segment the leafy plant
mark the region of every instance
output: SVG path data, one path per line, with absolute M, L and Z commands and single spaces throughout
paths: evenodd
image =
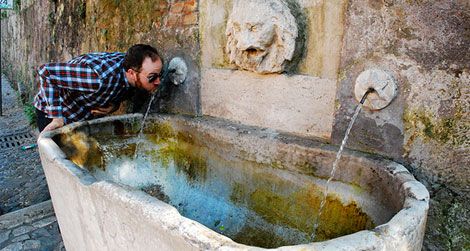
M 15 0 L 14 2 L 13 9 L 17 12 L 19 12 L 21 9 L 21 0 Z
M 35 125 L 36 123 L 36 108 L 30 103 L 25 103 L 23 109 L 27 119 L 30 125 Z
M 2 10 L 0 13 L 0 20 L 2 20 L 8 17 L 8 14 L 6 13 L 7 12 Z

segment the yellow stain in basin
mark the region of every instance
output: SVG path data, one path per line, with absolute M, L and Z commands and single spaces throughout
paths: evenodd
M 87 168 L 85 169 L 91 170 L 94 168 L 104 169 L 103 157 L 99 144 L 95 138 L 89 136 L 82 132 L 71 132 L 60 135 L 60 141 L 61 147 L 64 152 L 69 159 L 74 163 L 82 168 Z
M 281 195 L 264 188 L 258 188 L 250 194 L 249 201 L 249 207 L 270 223 L 278 225 L 285 225 L 299 230 L 308 234 L 312 234 L 314 222 L 318 215 L 318 211 L 322 198 L 321 190 L 317 187 L 313 185 L 311 187 L 299 190 L 288 195 Z M 326 240 L 356 232 L 361 230 L 374 228 L 374 224 L 368 215 L 364 213 L 356 203 L 352 202 L 345 205 L 337 198 L 332 195 L 328 195 L 327 200 L 320 219 L 319 227 L 316 234 L 316 241 Z

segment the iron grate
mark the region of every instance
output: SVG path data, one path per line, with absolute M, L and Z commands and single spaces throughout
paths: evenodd
M 18 131 L 4 135 L 0 135 L 0 150 L 19 147 L 25 144 L 29 144 L 34 143 L 35 139 L 35 136 L 28 130 L 29 131 L 18 132 Z

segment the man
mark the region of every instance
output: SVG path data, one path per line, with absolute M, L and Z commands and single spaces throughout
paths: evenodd
M 156 49 L 149 45 L 138 44 L 129 48 L 128 53 L 92 53 L 79 56 L 65 63 L 51 63 L 40 66 L 38 71 L 39 81 L 39 91 L 34 100 L 34 105 L 36 109 L 38 128 L 40 132 L 52 130 L 73 122 L 91 119 L 114 112 L 131 88 L 136 88 L 152 92 L 156 91 L 159 84 L 163 66 L 163 62 Z

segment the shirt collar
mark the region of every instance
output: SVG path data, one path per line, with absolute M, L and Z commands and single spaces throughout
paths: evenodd
M 127 88 L 131 87 L 130 86 L 129 82 L 126 76 L 126 72 L 124 68 L 122 68 L 122 73 L 124 81 L 124 86 Z

